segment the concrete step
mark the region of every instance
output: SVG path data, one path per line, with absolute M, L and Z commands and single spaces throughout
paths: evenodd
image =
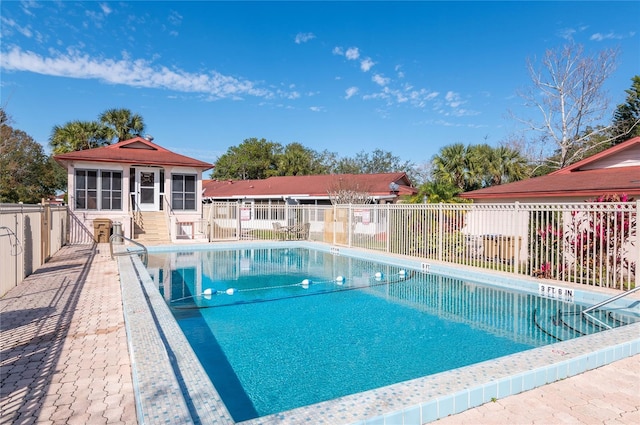
M 142 243 L 151 244 L 157 244 L 170 243 L 169 231 L 166 217 L 164 212 L 143 212 L 140 214 L 141 218 L 141 227 L 136 224 L 134 231 L 134 239 Z

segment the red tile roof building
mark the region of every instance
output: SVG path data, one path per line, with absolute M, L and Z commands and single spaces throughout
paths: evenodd
M 638 198 L 640 194 L 640 137 L 636 137 L 571 165 L 546 175 L 515 182 L 463 193 L 461 197 L 483 203 L 490 202 L 552 202 L 581 201 L 594 198 L 602 195 L 625 194 Z
M 107 146 L 55 155 L 54 159 L 67 169 L 68 177 L 68 203 L 71 213 L 88 229 L 94 233 L 93 237 L 100 242 L 109 237 L 110 229 L 106 223 L 121 223 L 124 236 L 131 238 L 144 237 L 150 238 L 151 231 L 156 232 L 161 240 L 175 241 L 178 235 L 193 237 L 195 224 L 202 220 L 202 175 L 204 171 L 213 168 L 212 164 L 172 152 L 154 143 L 150 139 L 137 137 Z M 95 236 L 100 228 L 100 235 Z
M 139 164 L 147 166 L 174 166 L 193 167 L 202 171 L 213 168 L 213 164 L 208 163 L 172 152 L 142 137 L 137 137 L 125 141 L 102 147 L 77 151 L 55 155 L 55 160 L 64 165 L 70 161 L 88 161 L 102 163 Z
M 351 189 L 368 193 L 370 200 L 375 203 L 393 203 L 398 201 L 401 196 L 414 195 L 418 192 L 413 186 L 405 173 L 381 173 L 377 174 L 343 174 L 271 177 L 266 179 L 256 180 L 203 180 L 203 197 L 205 201 L 250 200 L 268 200 L 298 204 L 330 204 L 329 192 L 338 189 Z

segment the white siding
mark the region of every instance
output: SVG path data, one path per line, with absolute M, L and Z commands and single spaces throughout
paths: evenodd
M 640 166 L 640 144 L 637 144 L 627 149 L 592 163 L 587 164 L 583 167 L 580 168 L 583 170 L 587 170 L 609 168 L 627 167 L 634 166 Z

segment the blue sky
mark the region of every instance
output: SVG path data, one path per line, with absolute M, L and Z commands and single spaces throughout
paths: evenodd
M 526 115 L 535 111 L 521 110 L 517 90 L 532 86 L 526 67 L 527 58 L 541 57 L 547 49 L 557 49 L 572 40 L 590 52 L 619 47 L 618 68 L 606 84 L 613 107 L 624 102 L 633 76 L 640 73 L 640 2 L 552 2 L 548 1 L 528 2 L 302 2 L 126 1 L 122 2 L 1 1 L 0 6 L 1 44 L 0 48 L 1 102 L 15 125 L 47 148 L 52 127 L 74 120 L 94 120 L 108 108 L 126 108 L 141 115 L 155 142 L 171 150 L 211 162 L 247 138 L 255 137 L 285 144 L 296 142 L 315 150 L 336 152 L 341 158 L 377 148 L 419 165 L 429 161 L 441 147 L 454 143 L 498 145 L 521 127 L 506 115 L 510 109 Z

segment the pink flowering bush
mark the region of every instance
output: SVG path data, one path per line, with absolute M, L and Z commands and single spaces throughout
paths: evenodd
M 633 244 L 632 229 L 635 229 L 636 215 L 625 209 L 622 205 L 618 205 L 612 210 L 597 204 L 634 202 L 634 199 L 624 195 L 604 195 L 589 201 L 595 205 L 592 211 L 572 211 L 571 216 L 571 229 L 565 237 L 566 244 L 575 261 L 575 266 L 579 275 L 586 275 L 601 276 L 601 280 L 619 279 L 625 270 L 633 274 L 636 266 L 635 262 L 630 261 L 627 248 L 628 244 Z
M 542 264 L 541 264 L 539 269 L 534 270 L 534 274 L 536 277 L 549 279 L 553 277 L 552 272 L 553 268 L 550 262 L 546 262 Z
M 544 215 L 537 217 L 538 221 L 544 223 L 536 232 L 536 236 L 532 251 L 538 253 L 535 256 L 539 265 L 531 271 L 534 276 L 547 279 L 556 277 L 562 269 L 562 249 L 563 239 L 562 224 L 558 216 L 552 214 L 548 216 Z

